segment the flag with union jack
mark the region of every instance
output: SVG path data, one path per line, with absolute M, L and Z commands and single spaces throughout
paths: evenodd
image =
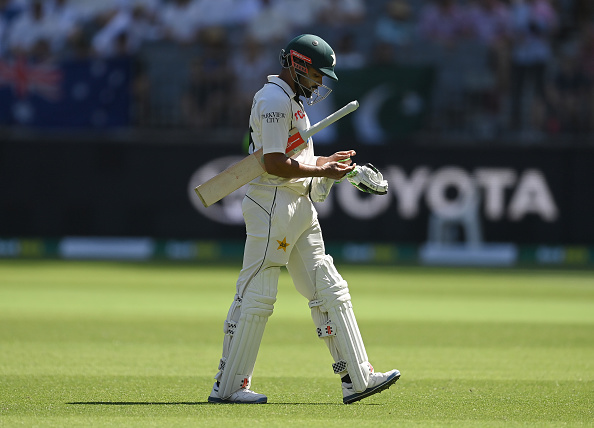
M 35 128 L 96 128 L 100 129 L 129 126 L 131 121 L 131 92 L 132 70 L 131 60 L 126 58 L 105 60 L 96 59 L 67 61 L 56 63 L 35 63 L 22 57 L 12 59 L 0 60 L 0 126 L 17 126 Z

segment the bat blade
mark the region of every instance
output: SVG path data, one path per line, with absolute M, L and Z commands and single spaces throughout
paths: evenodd
M 265 172 L 262 157 L 263 150 L 259 150 L 232 165 L 206 182 L 196 187 L 195 191 L 205 207 L 208 207 L 259 176 Z

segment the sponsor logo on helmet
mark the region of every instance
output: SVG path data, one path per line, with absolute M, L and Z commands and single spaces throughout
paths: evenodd
M 291 55 L 296 57 L 306 62 L 311 64 L 311 62 L 312 62 L 310 58 L 294 50 L 291 50 L 290 53 Z

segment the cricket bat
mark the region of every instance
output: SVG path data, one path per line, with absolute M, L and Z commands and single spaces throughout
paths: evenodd
M 265 172 L 263 157 L 263 150 L 259 149 L 242 160 L 232 165 L 214 177 L 202 184 L 196 187 L 195 191 L 205 207 L 208 207 L 259 176 Z M 352 101 L 337 111 L 305 130 L 300 131 L 295 128 L 291 129 L 287 143 L 286 154 L 288 158 L 304 149 L 310 137 L 358 108 L 358 101 Z

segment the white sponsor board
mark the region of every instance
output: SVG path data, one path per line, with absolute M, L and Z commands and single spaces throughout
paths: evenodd
M 483 266 L 512 266 L 516 264 L 518 255 L 518 251 L 516 246 L 512 244 L 483 244 L 479 245 L 451 244 L 444 245 L 427 243 L 419 249 L 419 261 L 424 264 L 433 265 Z
M 66 237 L 60 241 L 58 252 L 61 257 L 69 259 L 103 259 L 126 260 L 147 260 L 153 256 L 155 248 L 155 242 L 150 238 L 101 237 Z

